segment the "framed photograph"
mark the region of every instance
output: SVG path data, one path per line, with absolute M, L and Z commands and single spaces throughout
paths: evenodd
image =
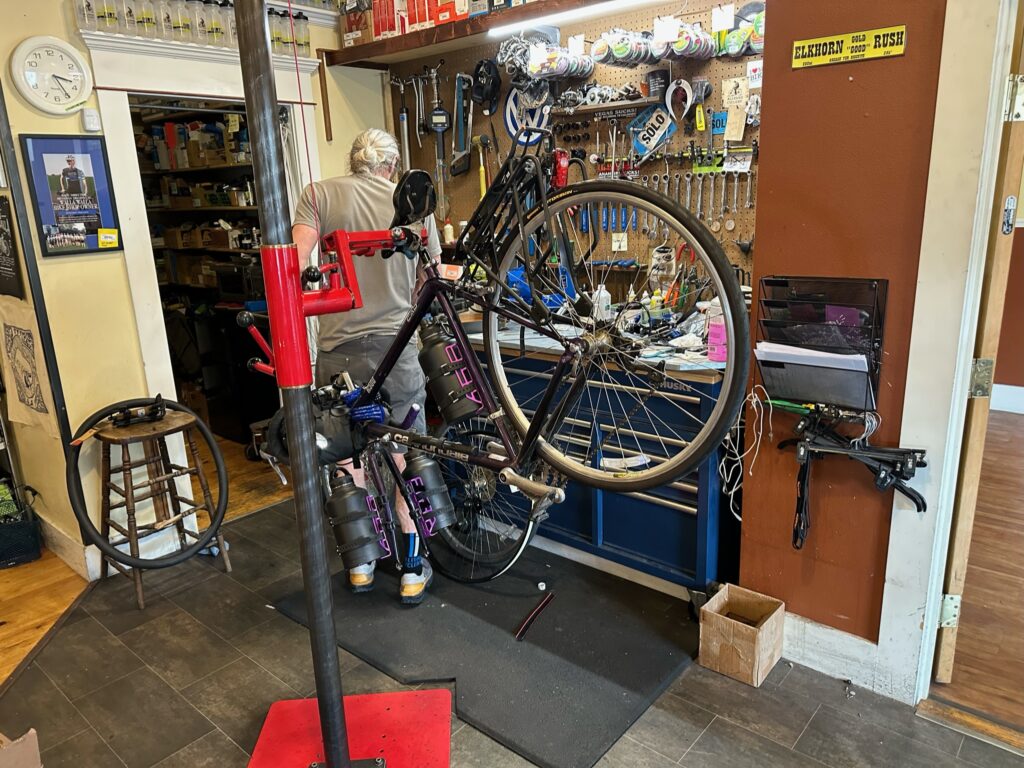
M 21 143 L 33 201 L 43 256 L 62 256 L 122 249 L 118 220 L 104 139 L 96 136 L 20 135 Z
M 15 234 L 15 227 L 10 200 L 5 193 L 0 193 L 0 294 L 24 299 L 24 291 L 21 274 L 20 261 Z

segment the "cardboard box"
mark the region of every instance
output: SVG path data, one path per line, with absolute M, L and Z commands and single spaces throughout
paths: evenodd
M 373 7 L 373 0 L 347 0 L 341 22 L 341 28 L 343 47 L 349 47 L 371 42 L 374 34 Z
M 436 2 L 432 9 L 432 17 L 436 25 L 462 20 L 468 17 L 469 11 L 468 0 L 430 0 L 432 4 Z
M 37 734 L 34 729 L 29 729 L 24 735 L 12 741 L 0 733 L 0 768 L 41 768 L 41 760 Z
M 469 0 L 468 4 L 469 8 L 468 11 L 470 17 L 487 14 L 490 10 L 491 0 Z
M 434 25 L 430 12 L 430 5 L 428 0 L 408 0 L 409 22 L 409 30 L 412 31 L 432 28 Z
M 219 227 L 205 227 L 200 229 L 201 247 L 226 248 L 230 247 L 232 235 L 234 232 L 237 238 L 237 230 L 229 230 Z
M 701 608 L 699 663 L 703 666 L 755 687 L 760 686 L 782 655 L 785 605 L 782 601 L 729 583 Z
M 408 7 L 408 0 L 373 0 L 373 17 L 374 39 L 378 40 L 403 35 L 408 31 L 409 16 Z

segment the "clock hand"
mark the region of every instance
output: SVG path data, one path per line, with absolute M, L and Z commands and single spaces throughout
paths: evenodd
M 68 92 L 61 83 L 60 80 L 64 80 L 59 76 L 55 75 L 51 77 L 57 84 L 66 98 L 70 98 L 70 94 Z

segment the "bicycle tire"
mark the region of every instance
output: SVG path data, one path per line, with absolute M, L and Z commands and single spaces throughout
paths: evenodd
M 225 516 L 228 502 L 228 477 L 223 458 L 212 432 L 193 410 L 178 402 L 165 400 L 166 408 L 193 416 L 196 420 L 195 425 L 207 443 L 216 466 L 218 481 L 218 500 L 215 510 L 210 511 L 210 524 L 194 543 L 187 547 L 157 558 L 137 558 L 116 548 L 97 529 L 89 515 L 81 483 L 81 477 L 78 467 L 82 446 L 73 442 L 69 448 L 66 466 L 66 483 L 72 509 L 86 537 L 104 554 L 127 567 L 143 569 L 157 569 L 175 566 L 194 556 L 207 547 L 216 535 Z M 126 408 L 133 409 L 147 407 L 155 402 L 153 398 L 138 398 L 115 403 L 92 414 L 84 421 L 75 434 L 73 440 L 77 441 L 93 427 L 114 413 Z
M 530 517 L 530 509 L 512 503 L 510 492 L 501 491 L 496 472 L 449 459 L 437 458 L 455 508 L 456 523 L 441 530 L 427 542 L 430 560 L 442 574 L 464 583 L 482 583 L 496 578 L 509 570 L 519 558 L 534 536 L 538 526 Z M 442 433 L 462 442 L 475 439 L 482 442 L 498 440 L 494 432 L 481 429 L 461 430 L 454 435 L 442 426 Z M 492 535 L 486 538 L 467 535 L 484 528 L 495 529 L 503 525 L 506 536 L 500 547 L 482 546 L 498 538 Z M 517 533 L 516 537 L 507 537 L 508 530 L 514 527 Z
M 693 471 L 722 441 L 734 422 L 745 397 L 750 353 L 748 314 L 739 284 L 721 246 L 711 233 L 692 213 L 658 192 L 625 181 L 591 181 L 568 186 L 548 198 L 548 210 L 555 215 L 596 205 L 595 200 L 614 198 L 617 203 L 636 209 L 640 207 L 670 224 L 680 232 L 708 270 L 719 296 L 724 296 L 723 314 L 728 333 L 728 346 L 732 365 L 727 365 L 721 392 L 710 417 L 693 440 L 688 441 L 685 453 L 661 462 L 659 466 L 639 472 L 616 472 L 588 467 L 542 438 L 538 443 L 537 452 L 551 466 L 571 479 L 592 487 L 619 492 L 642 491 L 674 480 Z M 521 436 L 526 435 L 530 423 L 507 382 L 498 337 L 498 314 L 485 306 L 483 316 L 484 345 L 491 383 L 510 423 Z M 520 249 L 521 237 L 536 232 L 545 221 L 543 208 L 538 204 L 527 213 L 519 231 L 502 244 L 495 266 L 498 275 L 507 283 L 508 272 Z M 491 287 L 499 298 L 505 287 L 499 282 Z M 596 232 L 598 222 L 595 213 L 594 228 Z

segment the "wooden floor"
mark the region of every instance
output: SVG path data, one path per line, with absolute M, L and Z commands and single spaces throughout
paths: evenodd
M 265 461 L 249 461 L 245 456 L 245 445 L 218 437 L 218 445 L 224 458 L 229 480 L 229 504 L 224 520 L 240 517 L 292 497 L 292 485 L 282 486 L 277 476 Z M 216 469 L 204 443 L 200 441 L 200 452 L 202 456 L 204 472 L 210 483 L 213 496 L 217 500 L 218 490 Z M 194 482 L 194 493 L 199 493 L 198 483 Z M 205 527 L 205 520 L 200 520 L 200 527 Z
M 45 550 L 39 560 L 0 571 L 0 684 L 4 681 L 82 592 L 88 583 L 50 551 Z
M 932 685 L 932 697 L 1024 732 L 1024 565 L 1024 415 L 992 412 L 983 463 L 977 512 L 970 552 L 957 639 L 954 669 L 950 685 Z
M 48 550 L 40 560 L 0 571 L 0 685 L 8 677 L 85 588 L 87 582 Z M 244 445 L 230 441 L 217 439 L 225 460 L 229 481 L 229 505 L 225 519 L 240 517 L 291 497 L 291 486 L 282 486 L 274 473 L 265 462 L 251 462 L 244 457 Z M 218 491 L 215 468 L 204 443 L 200 441 L 205 473 L 211 481 L 211 489 L 216 500 Z

